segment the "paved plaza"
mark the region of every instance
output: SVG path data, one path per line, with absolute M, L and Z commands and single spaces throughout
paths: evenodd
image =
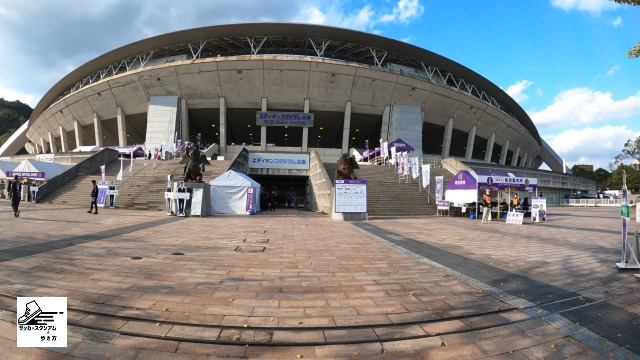
M 253 216 L 219 215 L 203 218 L 175 218 L 156 212 L 102 209 L 99 215 L 87 214 L 86 209 L 40 204 L 22 204 L 20 218 L 14 218 L 8 201 L 0 200 L 0 359 L 207 359 L 232 358 L 297 359 L 640 359 L 640 282 L 634 270 L 619 271 L 621 221 L 618 208 L 550 208 L 547 223 L 515 225 L 496 220 L 487 225 L 464 218 L 438 217 L 375 218 L 355 223 L 333 221 L 325 214 L 282 208 Z M 17 297 L 68 297 L 68 346 L 64 348 L 17 348 L 16 339 Z M 630 221 L 630 234 L 640 228 L 637 222 Z

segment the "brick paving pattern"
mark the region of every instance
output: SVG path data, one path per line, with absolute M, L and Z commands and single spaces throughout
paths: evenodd
M 350 224 L 331 220 L 326 215 L 283 208 L 253 216 L 218 215 L 206 218 L 175 218 L 156 212 L 103 209 L 99 215 L 89 215 L 83 209 L 45 204 L 22 204 L 20 218 L 13 219 L 8 201 L 0 201 L 0 222 L 4 225 L 0 249 L 0 359 L 118 359 L 316 358 L 445 359 L 473 358 L 552 359 L 606 359 L 610 355 L 567 334 L 536 314 L 529 313 L 385 245 Z M 613 264 L 619 260 L 620 222 L 618 209 L 553 209 L 546 224 L 509 225 L 495 221 L 488 225 L 466 219 L 441 217 L 378 218 L 359 224 L 394 237 L 388 239 L 418 252 L 431 248 L 440 263 L 517 297 L 544 305 L 545 313 L 555 311 L 611 341 L 611 348 L 625 347 L 632 358 L 640 352 L 636 346 L 640 320 L 640 282 L 628 271 L 618 271 Z M 67 296 L 70 317 L 67 348 L 16 348 L 16 300 L 20 296 Z M 603 300 L 595 305 L 570 311 L 580 304 Z M 639 227 L 632 221 L 631 232 Z

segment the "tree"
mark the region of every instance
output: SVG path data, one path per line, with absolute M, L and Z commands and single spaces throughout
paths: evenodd
M 631 50 L 626 55 L 630 58 L 636 58 L 640 57 L 640 43 L 629 49 Z M 617 3 L 630 5 L 635 6 L 639 6 L 640 4 L 640 0 L 610 0 Z
M 608 183 L 608 187 L 612 189 L 622 189 L 622 173 L 623 169 L 626 173 L 627 179 L 627 188 L 633 192 L 636 192 L 640 187 L 640 171 L 634 166 L 621 164 L 618 168 L 611 173 L 611 177 Z
M 622 164 L 623 160 L 630 159 L 636 160 L 634 166 L 637 168 L 640 161 L 640 135 L 635 139 L 630 139 L 625 142 L 624 147 L 621 153 L 615 157 L 614 161 L 610 165 L 611 169 Z

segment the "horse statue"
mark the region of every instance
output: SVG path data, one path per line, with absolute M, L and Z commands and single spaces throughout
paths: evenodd
M 201 154 L 199 150 L 192 150 L 187 147 L 187 151 L 183 158 L 180 162 L 180 164 L 185 164 L 185 167 L 183 181 L 191 181 L 202 182 L 202 173 L 204 170 L 204 164 L 210 164 L 205 155 Z
M 354 169 L 359 169 L 359 167 L 354 156 L 349 157 L 346 153 L 343 153 L 337 162 L 338 166 L 335 172 L 335 179 L 357 179 L 354 172 Z

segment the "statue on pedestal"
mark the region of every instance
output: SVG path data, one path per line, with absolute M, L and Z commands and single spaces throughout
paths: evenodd
M 337 162 L 338 166 L 335 172 L 335 179 L 357 179 L 354 172 L 354 169 L 360 169 L 354 156 L 349 157 L 346 153 L 343 153 Z

